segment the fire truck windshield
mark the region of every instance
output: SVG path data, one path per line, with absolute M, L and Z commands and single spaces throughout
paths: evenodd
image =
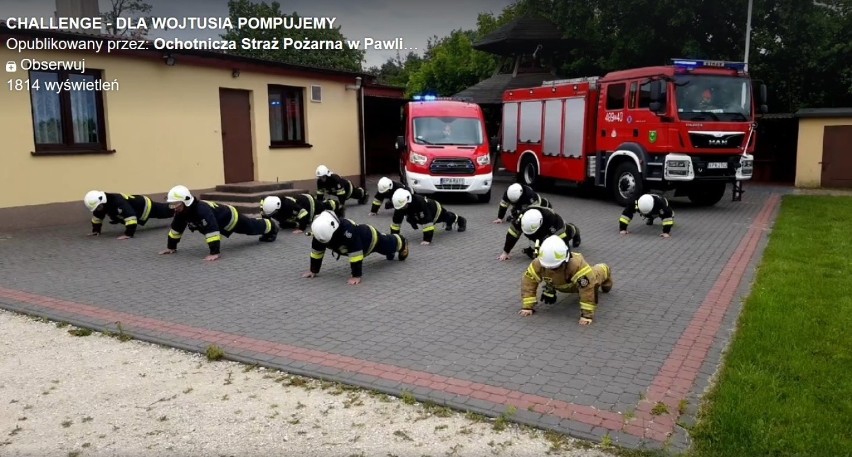
M 675 92 L 678 115 L 681 120 L 688 121 L 723 121 L 727 122 L 748 121 L 752 119 L 751 85 L 749 78 L 739 77 L 699 75 L 676 75 L 675 80 Z
M 476 118 L 456 117 L 415 117 L 414 121 L 414 141 L 419 144 L 444 145 L 483 145 L 483 133 L 480 120 Z

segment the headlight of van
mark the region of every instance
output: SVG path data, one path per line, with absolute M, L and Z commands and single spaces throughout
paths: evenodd
M 410 157 L 410 161 L 414 164 L 419 165 L 425 165 L 427 161 L 427 156 L 416 153 L 411 153 Z
M 485 155 L 476 157 L 476 161 L 478 165 L 483 166 L 490 164 L 490 155 Z

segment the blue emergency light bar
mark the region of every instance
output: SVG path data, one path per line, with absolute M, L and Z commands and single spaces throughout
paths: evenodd
M 412 98 L 413 101 L 426 101 L 449 100 L 454 101 L 473 102 L 472 98 L 460 97 L 440 97 L 433 95 L 413 95 Z
M 671 59 L 674 66 L 690 70 L 698 68 L 725 68 L 735 70 L 740 72 L 744 72 L 746 67 L 746 63 L 742 62 L 721 61 L 715 60 L 691 59 Z

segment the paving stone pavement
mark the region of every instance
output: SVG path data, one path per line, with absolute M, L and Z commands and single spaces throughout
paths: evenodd
M 513 420 L 598 441 L 606 434 L 621 446 L 686 448 L 690 440 L 678 423 L 692 423 L 701 394 L 709 383 L 729 338 L 782 196 L 791 189 L 747 184 L 743 202 L 730 202 L 730 195 L 712 208 L 694 208 L 683 198 L 672 199 L 676 220 L 671 239 L 659 238 L 660 224 L 650 227 L 634 217 L 630 235 L 620 236 L 617 227 L 621 208 L 605 199 L 581 197 L 567 189 L 545 194 L 559 213 L 582 230 L 582 244 L 578 249 L 590 263 L 608 262 L 616 282 L 611 293 L 602 295 L 594 325 L 580 327 L 577 295 L 561 295 L 556 305 L 538 305 L 534 317 L 520 318 L 520 278 L 530 260 L 520 252 L 527 242 L 520 240 L 508 262 L 497 261 L 508 225 L 492 224 L 500 196 L 510 181 L 498 179 L 491 204 L 482 205 L 456 198 L 442 199 L 447 208 L 469 219 L 467 233 L 445 232 L 441 225 L 431 246 L 420 246 L 421 233 L 404 224 L 402 233 L 411 240 L 411 256 L 404 263 L 373 254 L 365 260 L 363 283 L 349 287 L 348 258 L 337 261 L 327 252 L 320 276 L 310 279 L 299 278 L 309 265 L 310 238 L 283 230 L 275 243 L 259 243 L 255 237 L 236 235 L 224 240 L 220 262 L 204 262 L 207 249 L 201 234 L 186 232 L 175 256 L 157 256 L 166 243 L 167 221 L 153 221 L 130 241 L 116 241 L 121 226 L 105 226 L 106 237 L 87 237 L 89 222 L 84 216 L 78 225 L 0 234 L 0 307 L 103 330 L 121 330 L 137 338 L 197 351 L 217 343 L 235 360 L 266 365 L 294 373 L 339 381 L 395 394 L 407 391 L 421 399 L 494 416 L 510 411 Z M 382 209 L 377 217 L 367 217 L 369 205 L 348 207 L 347 217 L 389 231 L 391 211 Z M 667 414 L 651 414 L 658 401 L 667 406 Z M 377 177 L 371 178 L 368 189 L 374 191 Z

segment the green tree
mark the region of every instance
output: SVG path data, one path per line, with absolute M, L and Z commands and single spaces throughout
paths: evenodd
M 138 19 L 151 19 L 149 14 L 152 9 L 152 5 L 142 0 L 110 0 L 110 9 L 101 15 L 108 24 L 106 32 L 111 35 L 131 38 L 136 39 L 145 38 L 148 34 L 148 30 L 143 28 L 137 29 L 118 28 L 116 22 L 116 18 L 120 17 Z
M 412 51 L 407 54 L 404 61 L 398 52 L 395 58 L 390 58 L 380 67 L 370 67 L 367 71 L 367 73 L 377 77 L 377 83 L 400 87 L 406 87 L 411 73 L 418 70 L 423 61 L 422 57 Z
M 279 50 L 243 49 L 239 46 L 234 53 L 238 55 L 282 62 L 292 64 L 358 72 L 362 71 L 365 51 L 358 49 L 349 49 L 346 43 L 346 39 L 338 26 L 332 29 L 309 29 L 303 30 L 282 28 L 273 30 L 261 29 L 232 29 L 221 35 L 223 39 L 239 41 L 245 38 L 251 38 L 259 40 L 270 40 L 277 39 L 281 41 L 288 37 L 298 41 L 304 40 L 319 41 L 329 40 L 338 41 L 342 44 L 343 49 L 304 50 L 291 48 L 285 49 L 281 45 Z M 274 1 L 269 4 L 265 2 L 254 3 L 249 0 L 229 0 L 228 5 L 230 18 L 235 25 L 238 17 L 299 17 L 297 13 L 289 15 L 282 13 L 280 4 Z

